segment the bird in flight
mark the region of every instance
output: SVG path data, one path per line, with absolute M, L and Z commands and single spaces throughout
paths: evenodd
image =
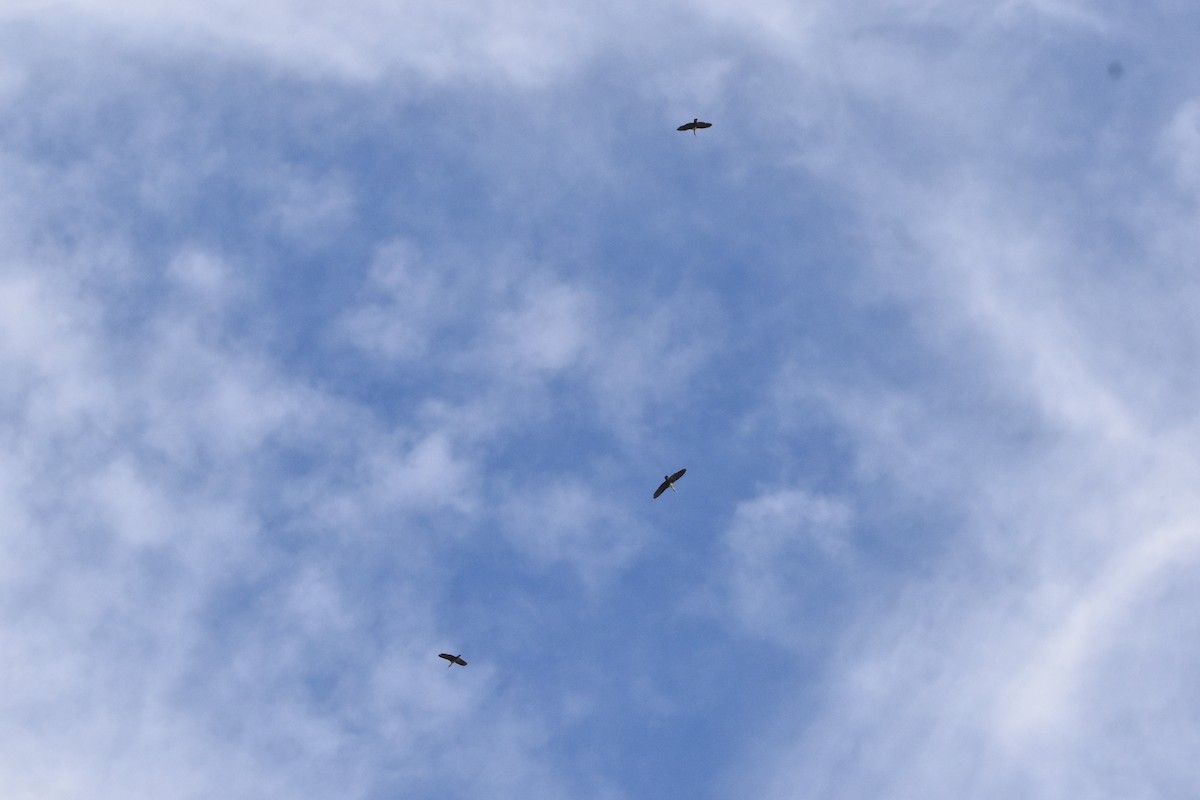
M 692 122 L 686 123 L 677 128 L 678 131 L 684 131 L 691 130 L 695 136 L 696 134 L 696 130 L 712 127 L 711 123 L 701 121 L 697 118 L 694 118 Z
M 664 482 L 658 487 L 654 493 L 653 498 L 656 499 L 665 491 L 669 488 L 675 492 L 674 483 L 677 481 L 686 473 L 686 467 L 669 476 L 664 476 Z
M 461 655 L 453 655 L 445 653 L 440 653 L 438 657 L 445 659 L 449 662 L 447 667 L 449 668 L 457 664 L 464 667 L 467 666 L 467 662 L 461 658 Z

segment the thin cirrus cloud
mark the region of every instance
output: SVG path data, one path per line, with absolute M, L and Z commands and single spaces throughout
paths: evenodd
M 933 577 L 898 590 L 895 608 L 845 639 L 830 668 L 836 687 L 813 723 L 794 727 L 793 742 L 775 747 L 765 791 L 778 796 L 849 797 L 917 797 L 950 792 L 972 796 L 1185 796 L 1195 788 L 1175 737 L 1186 738 L 1186 712 L 1162 701 L 1164 684 L 1185 706 L 1195 699 L 1195 683 L 1177 670 L 1196 649 L 1166 642 L 1186 640 L 1190 625 L 1175 615 L 1195 598 L 1179 588 L 1177 575 L 1196 559 L 1194 416 L 1181 401 L 1192 381 L 1177 368 L 1190 351 L 1193 325 L 1181 312 L 1194 283 L 1176 268 L 1190 236 L 1182 223 L 1192 212 L 1161 200 L 1162 181 L 1179 173 L 1157 168 L 1163 141 L 1167 164 L 1187 162 L 1187 98 L 1176 95 L 1153 109 L 1154 123 L 1141 130 L 1143 172 L 1134 181 L 1123 163 L 1073 163 L 1086 143 L 1064 146 L 1074 124 L 1069 112 L 1046 118 L 1006 143 L 1008 131 L 979 126 L 944 159 L 953 168 L 927 185 L 911 184 L 908 163 L 868 162 L 858 192 L 866 215 L 885 231 L 873 256 L 879 286 L 913 304 L 922 349 L 942 360 L 958 380 L 899 393 L 909 411 L 890 427 L 863 407 L 861 387 L 816 390 L 787 376 L 797 403 L 820 393 L 873 472 L 895 470 L 888 483 L 938 485 L 963 515 Z M 1101 220 L 1111 221 L 1126 246 L 1104 252 L 1087 241 Z M 1026 169 L 990 169 L 977 148 L 984 139 L 998 139 L 996 155 L 1017 164 L 1032 156 Z M 1032 151 L 1008 150 L 1039 130 L 1043 136 Z M 1131 194 L 1092 195 L 1088 186 L 1118 186 Z M 930 449 L 941 458 L 913 460 L 908 451 Z M 911 69 L 935 68 L 914 53 Z
M 7 681 L 12 690 L 5 781 L 18 796 L 210 795 L 218 784 L 231 796 L 294 796 L 300 791 L 370 796 L 390 789 L 560 795 L 558 767 L 541 763 L 552 737 L 535 715 L 484 689 L 452 689 L 425 669 L 427 654 L 473 638 L 436 619 L 445 600 L 434 551 L 460 541 L 478 511 L 480 449 L 498 446 L 490 428 L 459 428 L 461 400 L 456 369 L 499 386 L 500 403 L 487 409 L 520 422 L 522 411 L 505 397 L 539 376 L 583 370 L 622 380 L 627 371 L 602 359 L 584 314 L 588 295 L 566 283 L 497 279 L 510 310 L 484 316 L 461 358 L 437 338 L 443 314 L 418 321 L 417 338 L 452 365 L 445 390 L 419 391 L 415 418 L 290 371 L 288 332 L 300 327 L 263 301 L 297 277 L 271 278 L 275 263 L 259 244 L 213 227 L 176 239 L 177 221 L 139 242 L 133 235 L 164 199 L 182 213 L 238 167 L 241 155 L 189 140 L 187 152 L 201 155 L 199 177 L 179 168 L 175 127 L 158 125 L 150 112 L 134 128 L 159 131 L 145 157 L 179 179 L 153 181 L 148 192 L 118 195 L 132 206 L 116 214 L 106 190 L 132 173 L 124 145 L 97 134 L 92 150 L 41 152 L 22 129 L 10 140 L 9 173 L 26 179 L 29 201 L 8 222 L 13 245 L 6 257 L 4 344 L 10 429 L 6 495 L 14 507 L 5 547 L 21 565 L 6 588 Z M 250 217 L 301 254 L 315 252 L 310 227 L 344 225 L 349 203 L 342 183 L 304 184 L 304 191 L 256 192 L 266 181 L 262 168 L 250 168 Z M 534 564 L 561 553 L 592 575 L 594 567 L 557 539 L 533 548 Z M 471 673 L 486 688 L 491 672 L 482 639 L 477 638 Z M 432 301 L 479 306 L 468 291 Z M 498 374 L 492 357 L 515 351 L 518 358 Z M 55 131 L 58 108 L 33 122 Z M 550 313 L 531 302 L 544 284 Z M 363 320 L 361 309 L 351 308 L 338 319 Z M 67 768 L 52 754 L 76 753 Z M 69 214 L 68 236 L 54 235 Z M 338 337 L 315 335 L 317 348 Z M 511 349 L 493 350 L 492 336 Z
M 436 9 L 366 2 L 331 10 L 286 3 L 186 8 L 84 1 L 9 5 L 0 89 L 15 111 L 0 128 L 3 459 L 0 463 L 4 707 L 0 771 L 13 796 L 711 796 L 930 797 L 1192 796 L 1194 592 L 1185 578 L 1196 557 L 1193 319 L 1197 122 L 1193 68 L 1161 69 L 1189 25 L 1079 3 L 927 4 L 705 4 L 577 15 L 537 4 Z M 666 503 L 647 499 L 661 472 L 687 464 L 688 483 Z M 707 104 L 713 137 L 674 137 Z M 438 670 L 430 654 L 463 650 L 468 670 Z M 1104 73 L 1117 48 L 1127 68 L 1118 83 Z
M 123 0 L 113 3 L 73 0 L 65 3 L 19 2 L 7 12 L 10 18 L 41 17 L 72 26 L 93 24 L 156 49 L 180 43 L 217 58 L 246 54 L 279 64 L 289 71 L 320 78 L 331 75 L 349 80 L 374 80 L 393 71 L 414 71 L 433 80 L 491 80 L 497 77 L 531 85 L 546 82 L 574 64 L 590 41 L 586 20 L 546 2 L 510 8 L 489 1 L 431 9 L 412 3 L 367 2 L 337 9 L 304 3 L 270 2 L 251 7 L 222 1 L 195 7 L 167 7 L 141 0 Z

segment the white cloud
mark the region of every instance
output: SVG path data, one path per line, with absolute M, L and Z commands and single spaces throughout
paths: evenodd
M 1174 168 L 1176 180 L 1181 188 L 1200 195 L 1200 99 L 1191 99 L 1180 106 L 1163 134 L 1160 147 L 1164 155 Z
M 449 507 L 464 511 L 472 508 L 478 489 L 478 482 L 471 463 L 456 453 L 446 434 L 439 432 L 431 434 L 416 442 L 400 459 L 390 455 L 373 466 L 370 482 L 371 489 L 381 503 L 396 502 L 401 508 L 410 509 Z
M 786 379 L 793 407 L 779 403 L 786 420 L 821 397 L 821 420 L 837 420 L 868 473 L 914 505 L 941 494 L 936 524 L 956 520 L 937 556 L 900 588 L 878 587 L 885 597 L 864 603 L 828 668 L 821 695 L 801 688 L 800 709 L 820 697 L 820 713 L 805 721 L 786 709 L 773 730 L 767 795 L 793 797 L 1103 797 L 1116 787 L 1122 796 L 1190 796 L 1197 787 L 1185 757 L 1164 744 L 1186 728 L 1199 696 L 1189 681 L 1175 708 L 1143 702 L 1147 683 L 1181 684 L 1167 640 L 1188 635 L 1157 590 L 1200 554 L 1200 530 L 1195 527 L 1195 412 L 1168 399 L 1147 400 L 1142 374 L 1180 390 L 1189 386 L 1172 365 L 1190 357 L 1189 335 L 1164 337 L 1149 363 L 1132 346 L 1165 318 L 1194 333 L 1194 322 L 1177 315 L 1196 283 L 1157 262 L 1159 237 L 1179 245 L 1187 209 L 1155 206 L 1161 217 L 1145 224 L 1138 248 L 1119 254 L 1086 246 L 1096 216 L 1060 209 L 1066 203 L 1111 202 L 1072 184 L 1069 165 L 1059 174 L 1044 163 L 1021 164 L 1011 142 L 998 145 L 1013 160 L 1003 168 L 970 157 L 976 145 L 997 132 L 982 122 L 957 131 L 968 136 L 932 173 L 867 155 L 838 179 L 876 230 L 865 303 L 899 303 L 915 321 L 922 356 L 937 362 L 937 381 L 902 388 L 861 379 L 844 386 L 803 373 Z M 1160 757 L 1145 757 L 1130 727 L 1144 712 L 1166 748 Z M 1160 632 L 1138 652 L 1140 671 L 1116 670 L 1141 624 Z M 1180 112 L 1163 139 L 1174 152 L 1186 153 L 1186 112 Z M 1127 281 L 1128 269 L 1172 275 L 1169 283 Z M 1044 119 L 1037 127 L 1046 141 L 1058 135 Z M 1194 609 L 1194 591 L 1172 598 Z M 1125 165 L 1099 165 L 1094 170 L 1116 175 Z M 1175 643 L 1194 658 L 1200 648 Z M 1146 318 L 1140 333 L 1130 320 Z M 917 61 L 918 73 L 935 66 Z
M 3 538 L 6 582 L 0 597 L 0 627 L 8 644 L 0 671 L 8 688 L 0 773 L 13 796 L 77 798 L 139 795 L 260 797 L 293 796 L 299 791 L 370 793 L 384 762 L 420 783 L 444 779 L 451 764 L 422 764 L 431 746 L 416 744 L 421 730 L 441 730 L 435 752 L 446 753 L 457 726 L 493 702 L 486 694 L 445 687 L 395 696 L 384 683 L 357 681 L 354 672 L 399 669 L 390 681 L 412 682 L 437 673 L 432 598 L 421 600 L 423 543 L 408 522 L 415 515 L 469 510 L 476 483 L 472 468 L 445 433 L 431 428 L 392 435 L 368 412 L 285 374 L 253 338 L 241 338 L 227 322 L 245 295 L 224 290 L 232 280 L 220 260 L 192 250 L 169 261 L 172 285 L 135 331 L 115 327 L 102 302 L 70 286 L 68 265 L 46 263 L 36 272 L 9 262 L 0 295 L 8 311 L 0 324 L 0 359 L 6 366 L 6 428 L 0 497 L 9 512 Z M 406 601 L 390 632 L 409 643 L 398 661 L 369 636 L 369 593 L 339 566 L 349 547 L 404 549 L 412 567 L 393 574 Z M 542 743 L 516 734 L 494 766 L 460 778 L 460 785 L 555 780 L 527 759 Z M 333 559 L 293 568 L 287 537 L 322 537 Z M 321 680 L 338 688 L 336 713 L 321 698 Z M 289 452 L 303 460 L 320 451 L 327 459 L 304 469 L 290 462 Z M 494 730 L 485 722 L 471 737 L 483 751 Z M 488 669 L 471 671 L 487 685 Z M 360 736 L 378 740 L 359 749 Z M 329 507 L 351 512 L 330 518 Z M 508 719 L 515 731 L 529 723 Z
M 574 569 L 587 588 L 594 590 L 604 585 L 614 571 L 624 568 L 651 539 L 652 529 L 635 515 L 623 509 L 627 504 L 619 498 L 593 489 L 577 481 L 558 479 L 543 484 L 506 492 L 508 499 L 501 513 L 506 534 L 515 545 L 537 564 L 548 566 L 566 565 Z
M 643 433 L 651 415 L 675 402 L 713 353 L 717 330 L 706 323 L 716 316 L 711 299 L 681 292 L 641 307 L 621 308 L 605 301 L 605 295 L 590 279 L 566 277 L 573 265 L 557 265 L 555 270 L 504 254 L 446 253 L 430 256 L 403 242 L 393 242 L 379 249 L 360 298 L 338 323 L 335 339 L 358 349 L 390 370 L 410 369 L 420 357 L 422 371 L 472 376 L 481 390 L 467 404 L 440 398 L 430 400 L 427 412 L 469 438 L 536 423 L 559 411 L 549 404 L 551 393 L 569 392 L 622 438 L 634 439 Z M 435 359 L 427 357 L 434 346 L 441 352 Z
M 785 340 L 761 357 L 787 364 L 769 410 L 753 413 L 759 438 L 803 429 L 813 408 L 852 454 L 849 483 L 821 495 L 788 481 L 738 505 L 721 544 L 724 598 L 739 628 L 806 654 L 807 613 L 831 595 L 856 597 L 822 675 L 797 678 L 802 702 L 744 733 L 775 794 L 833 797 L 1101 797 L 1108 778 L 1124 797 L 1195 794 L 1187 748 L 1195 703 L 1194 591 L 1179 574 L 1195 563 L 1196 417 L 1191 409 L 1195 281 L 1181 266 L 1196 240 L 1194 209 L 1156 201 L 1155 171 L 1091 163 L 1090 137 L 1127 135 L 1095 102 L 1076 117 L 1059 112 L 1094 89 L 1046 72 L 1046 49 L 1095 37 L 1101 74 L 1116 27 L 1082 3 L 881 3 L 849 12 L 837 4 L 719 3 L 638 13 L 489 3 L 433 9 L 409 3 L 202 5 L 73 1 L 7 5 L 0 18 L 32 20 L 40 36 L 104 41 L 143 60 L 77 91 L 53 86 L 58 73 L 0 63 L 0 95 L 22 96 L 28 109 L 1 132 L 5 254 L 0 280 L 1 431 L 0 631 L 4 641 L 0 774 L 12 797 L 391 795 L 404 790 L 508 797 L 577 795 L 547 694 L 525 704 L 518 677 L 473 656 L 471 671 L 430 669 L 429 654 L 447 645 L 443 543 L 470 541 L 492 520 L 529 564 L 603 587 L 637 558 L 654 532 L 627 508 L 620 483 L 590 482 L 614 449 L 629 462 L 662 445 L 667 411 L 697 422 L 697 439 L 758 395 L 735 374 L 703 377 L 735 410 L 689 389 L 745 320 L 724 319 L 721 292 L 748 274 L 772 292 L 788 283 L 756 263 L 698 269 L 668 294 L 614 286 L 638 268 L 600 270 L 515 226 L 496 242 L 425 232 L 394 242 L 397 220 L 381 213 L 383 232 L 355 227 L 376 201 L 348 170 L 290 162 L 280 144 L 225 152 L 220 112 L 200 128 L 137 108 L 138 90 L 72 111 L 168 52 L 205 64 L 299 75 L 315 93 L 323 80 L 372 81 L 381 107 L 444 83 L 493 104 L 496 84 L 532 91 L 483 117 L 565 114 L 554 103 L 579 89 L 611 120 L 623 106 L 600 92 L 699 98 L 745 110 L 724 165 L 742 182 L 757 180 L 746 159 L 778 178 L 786 167 L 855 211 L 846 244 L 871 256 L 858 278 L 861 305 L 886 304 L 913 326 L 866 355 L 814 332 L 812 345 L 863 367 L 821 376 Z M 376 251 L 361 296 L 305 307 L 343 320 L 299 365 L 262 275 L 294 265 L 256 263 L 262 242 L 189 235 L 219 213 L 202 187 L 221 180 L 254 197 L 246 223 L 317 259 L 352 227 L 355 253 Z M 588 201 L 621 204 L 627 169 L 615 134 L 584 130 L 544 162 L 579 183 L 600 174 L 609 193 Z M 1127 147 L 1157 154 L 1186 195 L 1194 183 L 1194 100 L 1171 98 L 1167 125 Z M 946 529 L 913 531 L 927 546 L 904 565 L 874 564 L 870 528 L 889 506 Z M 575 448 L 589 475 L 567 478 L 560 462 L 528 463 L 515 439 L 559 438 L 547 454 Z M 612 42 L 643 72 L 643 86 L 603 86 L 600 56 Z M 1109 222 L 1138 205 L 1121 258 L 1105 255 Z M 485 181 L 485 206 L 526 199 L 533 188 Z M 506 162 L 510 136 L 481 145 L 466 119 L 478 163 Z M 862 375 L 892 357 L 925 363 L 910 375 Z M 79 152 L 45 154 L 36 147 L 78 127 Z M 679 241 L 722 235 L 678 213 Z M 1123 205 L 1074 181 L 1083 172 L 1098 187 L 1135 188 Z M 557 194 L 510 218 L 528 224 L 562 198 Z M 888 574 L 882 587 L 853 578 L 864 563 Z M 351 253 L 340 283 L 356 286 L 363 268 Z M 586 87 L 570 83 L 580 65 L 593 69 Z M 338 366 L 370 385 L 336 382 Z M 828 455 L 800 452 L 792 466 Z
M 537 2 L 511 6 L 489 0 L 432 7 L 414 2 L 389 3 L 372 0 L 334 7 L 318 3 L 272 0 L 252 5 L 219 0 L 201 5 L 165 5 L 147 0 L 67 0 L 63 2 L 19 2 L 4 13 L 11 21 L 31 17 L 58 25 L 101 24 L 121 36 L 143 41 L 156 49 L 183 47 L 218 57 L 232 53 L 250 55 L 304 74 L 373 81 L 389 74 L 412 70 L 432 80 L 489 82 L 499 79 L 524 84 L 537 84 L 558 78 L 588 53 L 590 19 L 551 3 Z
M 494 332 L 489 337 L 494 345 L 489 358 L 503 370 L 536 371 L 561 371 L 578 364 L 585 346 L 594 346 L 595 326 L 592 297 L 579 289 L 560 282 L 549 285 L 533 284 L 523 289 L 517 308 L 500 313 Z
M 282 175 L 274 174 L 270 176 L 270 190 L 278 195 L 278 200 L 267 200 L 267 221 L 278 229 L 289 240 L 310 243 L 324 243 L 336 240 L 352 220 L 355 209 L 354 196 L 344 177 L 333 175 L 313 176 L 290 170 Z
M 828 613 L 813 601 L 820 594 L 832 603 L 838 574 L 845 583 L 854 560 L 850 538 L 852 511 L 842 502 L 814 495 L 801 489 L 779 489 L 764 492 L 738 505 L 731 525 L 725 534 L 722 560 L 728 584 L 728 603 L 737 622 L 752 633 L 786 645 L 800 644 L 810 626 L 804 621 L 807 615 Z
M 339 326 L 339 334 L 353 344 L 386 359 L 407 361 L 424 355 L 432 338 L 440 331 L 442 315 L 453 315 L 456 304 L 448 296 L 451 286 L 437 267 L 420 263 L 420 257 L 413 247 L 403 242 L 393 242 L 381 248 L 371 264 L 363 299 L 358 306 L 349 312 Z

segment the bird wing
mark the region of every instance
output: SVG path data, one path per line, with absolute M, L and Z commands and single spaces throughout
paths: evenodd
M 454 661 L 455 657 L 452 655 L 445 653 L 439 653 L 439 657 L 450 661 Z
M 695 127 L 702 129 L 712 127 L 711 123 L 700 121 L 696 121 L 698 122 L 694 123 Z
M 685 474 L 686 468 L 680 470 L 671 476 L 670 477 L 670 482 L 673 483 Z
M 666 480 L 656 489 L 652 498 L 656 499 L 668 488 L 669 484 Z
M 676 131 L 683 131 L 692 130 L 697 124 L 690 122 L 685 124 L 678 127 Z

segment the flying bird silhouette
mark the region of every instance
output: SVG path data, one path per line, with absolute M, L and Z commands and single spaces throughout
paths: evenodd
M 669 488 L 675 492 L 674 483 L 677 481 L 685 474 L 687 468 L 683 468 L 671 476 L 664 476 L 664 482 L 658 487 L 654 493 L 653 498 L 656 499 L 665 491 Z
M 712 127 L 711 123 L 701 121 L 696 117 L 692 122 L 682 125 L 677 128 L 678 131 L 684 131 L 691 130 L 695 136 L 696 134 L 696 130 Z
M 440 653 L 438 657 L 445 659 L 449 662 L 447 667 L 449 668 L 457 664 L 464 667 L 467 666 L 467 662 L 461 658 L 461 655 L 453 655 L 445 653 Z

